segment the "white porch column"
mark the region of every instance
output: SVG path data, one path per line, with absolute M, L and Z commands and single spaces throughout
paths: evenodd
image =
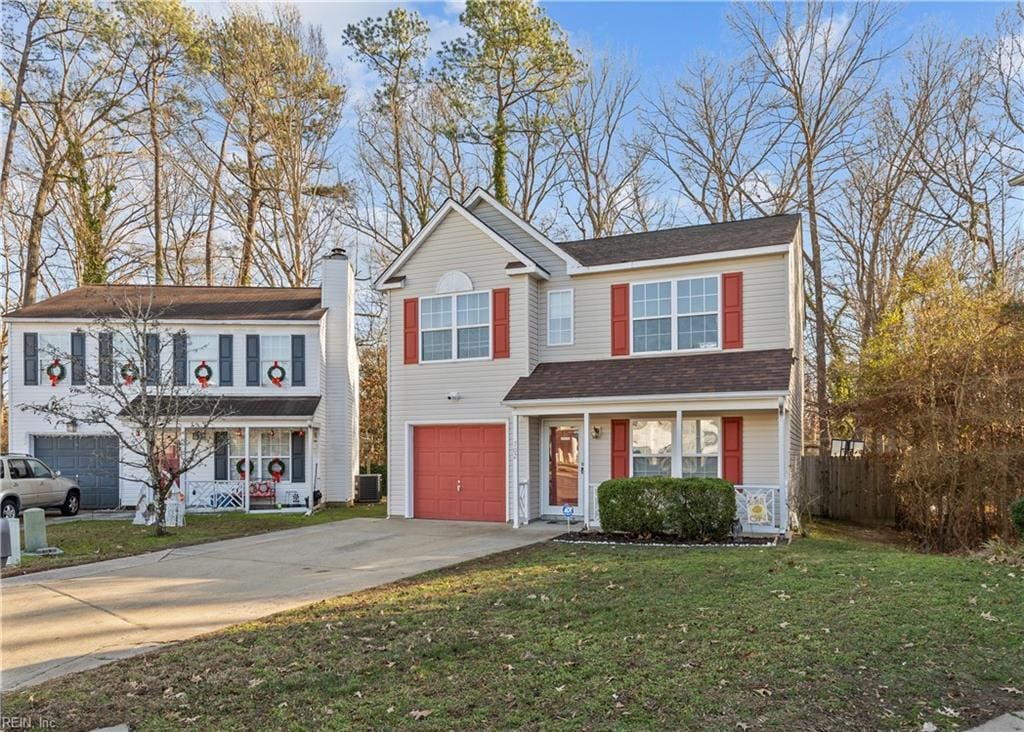
M 672 456 L 671 475 L 674 477 L 682 477 L 682 411 L 677 409 L 675 415 L 673 428 L 672 449 Z
M 242 487 L 243 493 L 243 506 L 245 512 L 249 512 L 249 484 L 252 478 L 251 473 L 252 472 L 249 468 L 250 460 L 250 429 L 247 425 L 244 429 L 244 460 L 243 465 L 245 472 L 245 476 Z
M 589 529 L 592 514 L 590 503 L 590 440 L 591 436 L 590 417 L 590 412 L 586 410 L 583 414 L 583 437 L 580 443 L 582 450 L 581 473 L 583 488 L 582 500 L 580 502 L 583 513 L 584 527 Z
M 185 459 L 187 452 L 187 437 L 185 427 L 180 427 L 179 454 L 178 452 L 179 468 Z M 186 495 L 187 495 L 187 474 L 181 474 L 178 479 L 178 490 Z
M 312 425 L 307 425 L 303 428 L 304 436 L 304 455 L 306 484 L 308 497 L 308 506 L 311 511 L 314 506 L 313 493 L 315 488 L 314 481 L 313 464 L 314 460 L 312 452 Z
M 779 506 L 778 510 L 779 518 L 779 528 L 784 531 L 788 529 L 789 518 L 788 503 L 788 435 L 786 401 L 780 396 L 778 404 L 778 462 Z
M 511 475 L 512 523 L 514 528 L 520 528 L 519 502 L 519 416 L 514 414 L 511 420 Z

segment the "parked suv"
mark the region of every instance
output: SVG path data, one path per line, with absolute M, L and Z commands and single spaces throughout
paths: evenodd
M 51 470 L 47 465 L 38 459 L 27 455 L 10 454 L 0 456 L 0 515 L 4 518 L 16 518 L 24 509 L 36 507 L 55 507 L 59 506 L 62 514 L 68 516 L 76 515 L 80 507 L 81 492 L 78 484 L 75 480 L 60 476 L 60 472 Z

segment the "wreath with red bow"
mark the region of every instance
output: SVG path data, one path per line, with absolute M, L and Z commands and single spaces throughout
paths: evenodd
M 52 387 L 55 387 L 59 381 L 62 381 L 66 375 L 66 368 L 61 363 L 59 358 L 55 358 L 51 364 L 47 366 L 45 372 L 49 379 Z
M 212 378 L 213 374 L 212 368 L 203 360 L 194 370 L 194 374 L 201 387 L 202 388 L 206 388 Z
M 280 482 L 286 466 L 280 458 L 273 458 L 267 465 L 269 471 L 274 482 Z
M 275 360 L 273 364 L 267 371 L 267 376 L 276 387 L 282 387 L 282 383 L 286 375 L 285 369 Z
M 246 468 L 246 461 L 244 458 L 237 461 L 235 467 L 238 475 L 244 479 L 250 476 L 254 468 L 254 464 L 252 460 L 248 460 L 247 471 Z
M 120 370 L 120 374 L 126 386 L 130 386 L 139 376 L 139 370 L 131 360 L 123 364 Z

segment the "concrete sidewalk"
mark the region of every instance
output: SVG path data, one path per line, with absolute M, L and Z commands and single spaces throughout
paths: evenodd
M 1 581 L 3 669 L 0 684 L 4 692 L 143 652 L 154 647 L 320 600 L 361 590 L 445 566 L 542 541 L 565 530 L 557 526 L 514 529 L 502 524 L 392 519 L 355 519 L 288 530 L 14 577 Z

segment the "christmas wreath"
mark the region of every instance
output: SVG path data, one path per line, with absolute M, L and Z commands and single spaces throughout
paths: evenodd
M 45 372 L 50 380 L 51 386 L 56 386 L 58 382 L 63 380 L 66 375 L 66 369 L 59 359 L 60 358 L 55 358 L 51 364 L 47 366 Z
M 285 369 L 275 360 L 273 364 L 267 371 L 267 376 L 275 386 L 282 387 L 282 383 L 286 375 Z
M 130 386 L 139 376 L 139 370 L 132 361 L 128 361 L 127 363 L 123 364 L 120 370 L 120 374 L 126 386 Z
M 274 482 L 280 482 L 285 469 L 285 465 L 281 459 L 277 458 L 274 458 L 268 462 L 268 469 Z
M 245 469 L 246 460 L 244 458 L 237 461 L 235 467 L 238 475 L 243 478 L 248 478 L 254 469 L 254 465 L 251 459 L 248 462 L 248 470 Z
M 201 387 L 202 388 L 206 388 L 213 375 L 212 368 L 203 360 L 194 370 L 194 374 Z

